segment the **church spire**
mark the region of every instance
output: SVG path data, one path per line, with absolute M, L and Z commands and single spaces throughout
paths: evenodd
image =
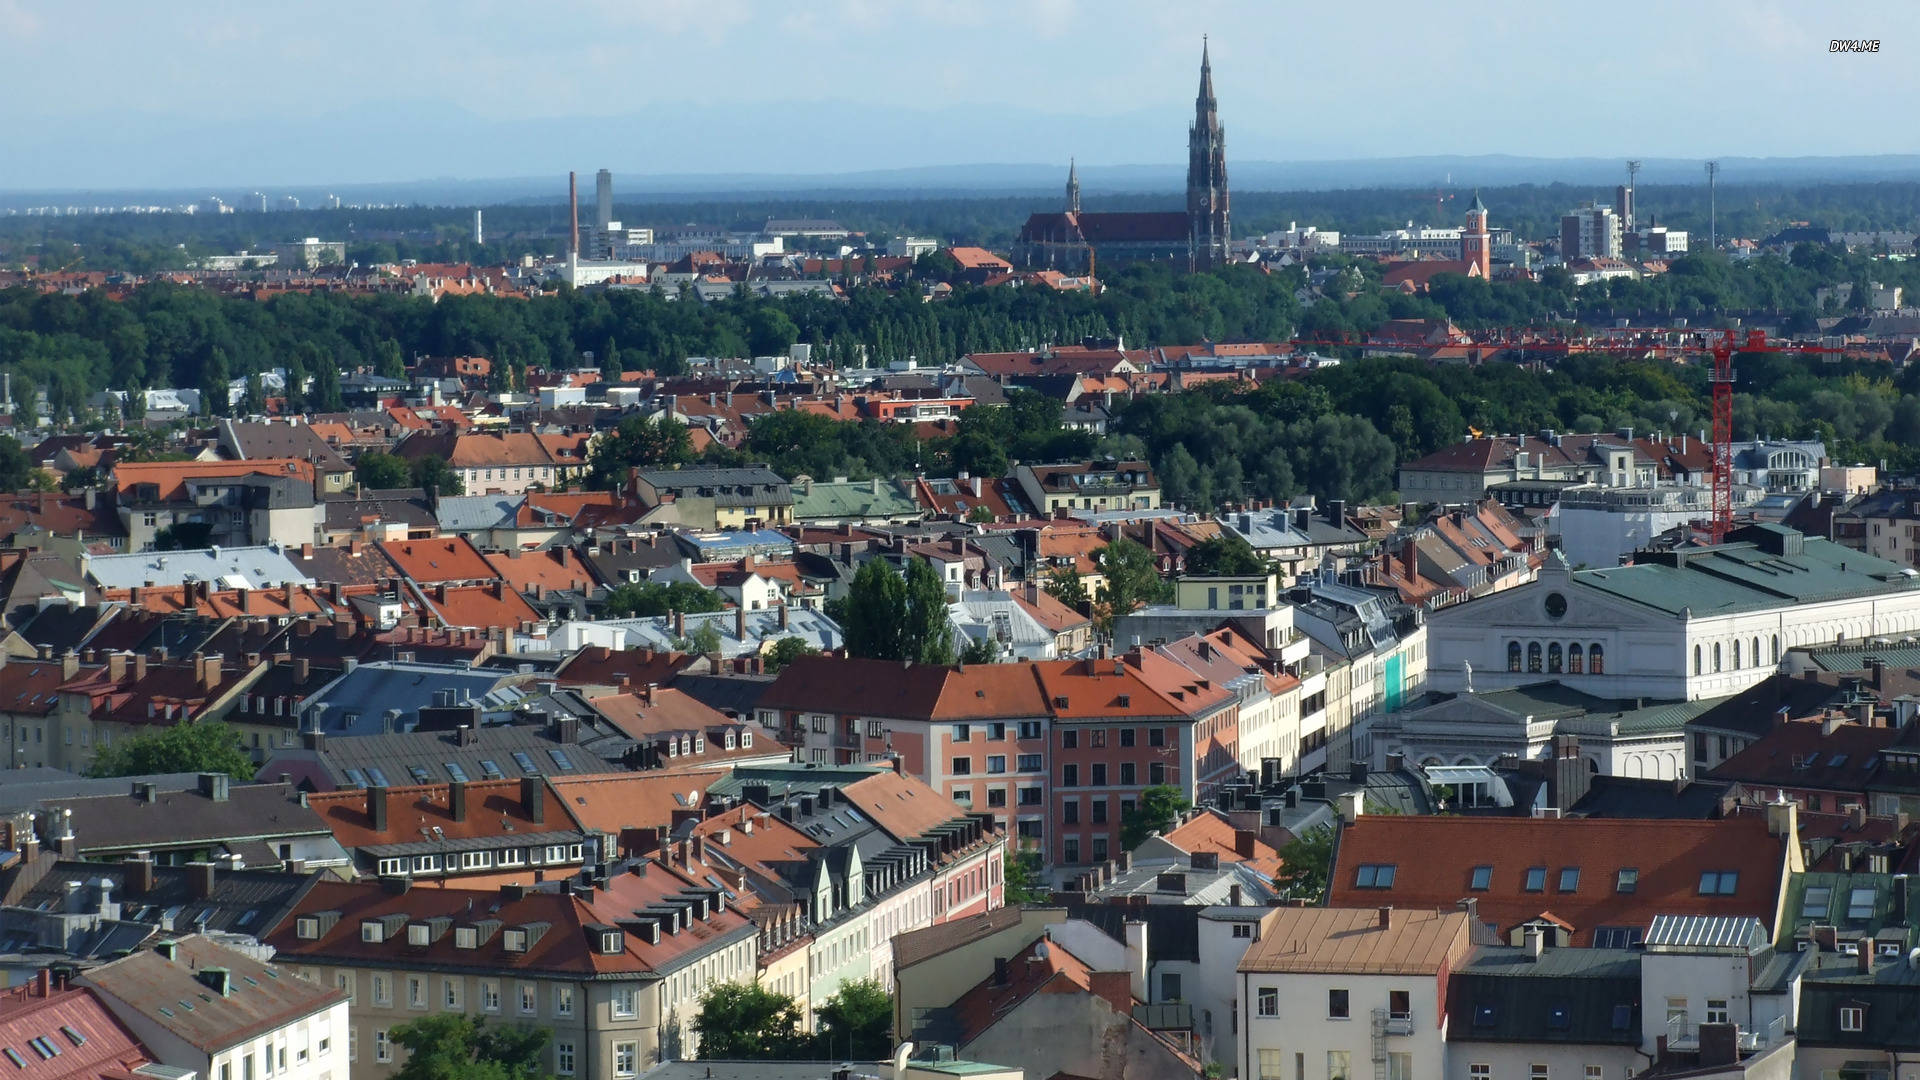
M 1080 186 L 1077 177 L 1077 166 L 1074 159 L 1070 157 L 1070 167 L 1066 187 L 1066 212 L 1078 215 L 1080 211 Z
M 1197 269 L 1207 269 L 1223 264 L 1227 258 L 1229 242 L 1228 194 L 1223 131 L 1219 121 L 1211 69 L 1209 44 L 1203 35 L 1203 53 L 1195 118 L 1190 130 L 1187 205 L 1190 234 L 1190 264 Z
M 1217 106 L 1214 93 L 1207 36 L 1203 34 L 1203 55 L 1197 104 L 1197 110 L 1202 116 L 1215 110 Z

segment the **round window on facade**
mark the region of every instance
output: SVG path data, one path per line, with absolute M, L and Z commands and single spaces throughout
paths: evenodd
M 1561 592 L 1552 592 L 1545 597 L 1545 610 L 1549 616 L 1557 619 L 1564 616 L 1568 607 L 1566 597 Z

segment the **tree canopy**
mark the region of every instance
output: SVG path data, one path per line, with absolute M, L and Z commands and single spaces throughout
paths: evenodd
M 553 1035 L 549 1028 L 486 1024 L 485 1018 L 451 1013 L 423 1017 L 392 1029 L 391 1040 L 408 1051 L 406 1060 L 394 1074 L 397 1080 L 547 1080 L 554 1075 L 545 1065 L 546 1049 Z
M 604 613 L 611 617 L 655 617 L 677 612 L 690 614 L 718 611 L 725 606 L 719 593 L 692 582 L 683 581 L 665 582 L 648 581 L 640 583 L 621 583 L 610 590 L 604 602 Z
M 1143 842 L 1154 832 L 1168 829 L 1183 811 L 1191 809 L 1191 805 L 1178 788 L 1168 785 L 1157 785 L 1144 789 L 1134 808 L 1122 816 L 1121 843 L 1124 849 L 1131 850 Z
M 801 1014 L 795 999 L 753 983 L 728 982 L 715 984 L 701 995 L 693 1027 L 700 1040 L 699 1058 L 711 1060 L 767 1060 L 795 1058 L 806 1042 L 800 1030 Z
M 224 773 L 239 781 L 251 780 L 256 766 L 241 748 L 239 736 L 232 727 L 220 721 L 187 721 L 119 739 L 110 745 L 97 744 L 87 774 L 98 778 L 162 773 L 207 772 Z

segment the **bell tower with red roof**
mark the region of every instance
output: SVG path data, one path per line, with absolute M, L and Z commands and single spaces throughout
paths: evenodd
M 1461 260 L 1476 266 L 1483 280 L 1490 280 L 1490 237 L 1488 227 L 1488 212 L 1477 191 L 1466 213 L 1465 226 L 1461 235 Z

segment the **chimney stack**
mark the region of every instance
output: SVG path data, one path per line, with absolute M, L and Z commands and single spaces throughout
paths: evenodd
M 466 782 L 456 780 L 450 782 L 448 790 L 449 804 L 449 812 L 454 822 L 465 822 L 468 814 L 468 792 Z

